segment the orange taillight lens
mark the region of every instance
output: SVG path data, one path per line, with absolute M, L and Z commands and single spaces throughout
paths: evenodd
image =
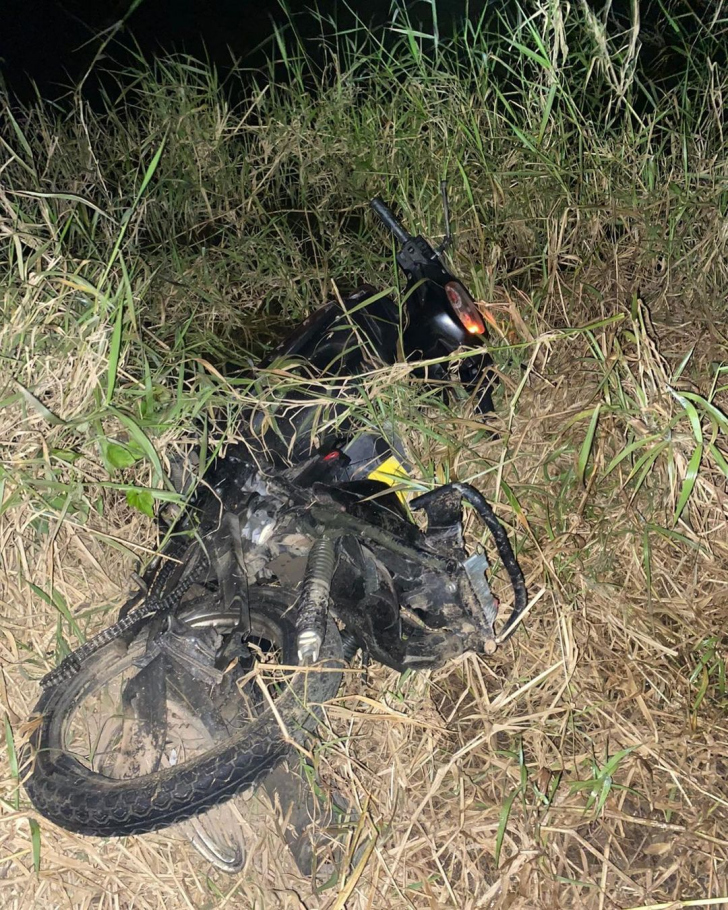
M 458 281 L 452 281 L 446 284 L 445 288 L 448 299 L 460 322 L 469 333 L 479 335 L 485 333 L 485 324 L 472 298 L 465 288 Z

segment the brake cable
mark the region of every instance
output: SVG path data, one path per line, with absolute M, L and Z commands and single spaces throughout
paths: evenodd
M 514 608 L 497 640 L 501 643 L 508 639 L 515 629 L 517 621 L 524 612 L 528 603 L 528 596 L 523 573 L 514 553 L 506 531 L 490 505 L 482 494 L 470 484 L 457 482 L 451 485 L 475 510 L 492 535 L 502 562 L 509 576 L 514 593 Z

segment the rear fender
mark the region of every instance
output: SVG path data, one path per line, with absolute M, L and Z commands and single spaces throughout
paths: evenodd
M 340 375 L 355 375 L 363 369 L 365 359 L 391 363 L 396 357 L 399 334 L 399 318 L 397 306 L 389 296 L 381 296 L 372 286 L 364 285 L 353 294 L 342 301 L 329 301 L 307 318 L 264 362 L 264 367 L 281 359 L 294 358 L 304 361 L 318 373 Z

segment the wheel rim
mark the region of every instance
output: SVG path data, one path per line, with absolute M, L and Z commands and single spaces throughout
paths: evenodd
M 139 671 L 136 665 L 148 646 L 150 627 L 146 627 L 129 645 L 124 654 L 120 648 L 110 649 L 91 682 L 83 687 L 74 707 L 64 718 L 60 734 L 65 751 L 90 770 L 115 779 L 137 777 L 199 757 L 221 743 L 219 726 L 203 723 L 190 704 L 173 688 L 166 693 L 165 742 L 162 746 L 128 728 L 134 714 L 124 702 L 124 693 Z M 274 670 L 276 664 L 291 658 L 291 647 L 286 645 L 286 625 L 284 600 L 291 604 L 294 596 L 281 593 L 275 600 L 282 616 L 274 618 L 264 612 L 254 611 L 251 616 L 250 650 L 254 653 L 256 668 L 249 674 L 253 680 L 243 684 L 243 690 L 255 684 L 258 698 L 245 700 L 240 694 L 240 705 L 229 704 L 228 708 L 245 709 L 252 717 L 260 707 L 263 687 L 274 701 L 281 687 L 282 676 L 290 679 L 292 672 Z M 236 808 L 230 804 L 216 806 L 199 816 L 175 826 L 207 861 L 226 873 L 238 872 L 245 863 L 245 845 Z M 180 617 L 194 632 L 222 634 L 230 632 L 237 621 L 237 614 L 222 612 L 213 606 L 198 606 L 180 611 Z M 266 662 L 271 662 L 271 671 L 264 670 Z M 134 761 L 127 760 L 133 750 Z
M 118 742 L 114 737 L 114 726 L 131 720 L 130 711 L 124 712 L 124 692 L 128 692 L 137 676 L 160 657 L 155 658 L 145 667 L 139 665 L 144 659 L 148 631 L 147 627 L 130 643 L 125 653 L 112 653 L 97 673 L 92 684 L 86 685 L 74 708 L 64 719 L 62 735 L 63 750 L 77 758 L 85 765 L 110 777 L 118 777 L 103 756 L 114 757 Z M 247 675 L 260 677 L 256 680 L 258 686 L 265 685 L 272 699 L 276 697 L 283 676 L 290 678 L 291 672 L 275 670 L 282 647 L 281 639 L 285 637 L 277 624 L 268 617 L 259 614 L 251 616 L 250 650 L 255 660 L 255 669 Z M 197 608 L 193 611 L 180 611 L 180 617 L 196 632 L 229 632 L 238 617 L 211 609 Z M 184 724 L 194 717 L 184 693 L 172 688 L 166 698 L 174 722 Z M 167 756 L 170 766 L 179 763 L 183 757 L 179 747 L 173 740 L 169 747 L 177 752 Z M 150 772 L 135 767 L 129 769 L 127 777 Z M 195 755 L 188 746 L 186 760 Z M 255 698 L 253 708 L 260 703 L 260 698 Z M 142 693 L 133 693 L 134 701 Z M 270 664 L 271 672 L 265 670 L 266 664 Z M 194 678 L 187 678 L 186 683 L 192 683 Z M 247 681 L 243 688 L 251 689 Z M 251 704 L 245 708 L 251 713 Z

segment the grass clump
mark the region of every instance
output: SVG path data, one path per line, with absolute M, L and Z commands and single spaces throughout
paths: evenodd
M 318 899 L 326 907 L 629 907 L 714 904 L 727 895 L 725 665 L 728 443 L 726 323 L 728 180 L 723 99 L 728 79 L 720 49 L 726 24 L 719 9 L 705 24 L 667 6 L 664 42 L 642 31 L 636 3 L 625 21 L 601 18 L 586 4 L 526 4 L 509 17 L 473 19 L 452 40 L 413 25 L 399 10 L 382 37 L 316 20 L 324 38 L 315 53 L 290 31 L 279 31 L 268 71 L 226 76 L 185 57 L 138 63 L 98 110 L 74 93 L 66 106 L 3 107 L 0 241 L 3 250 L 0 407 L 3 700 L 6 713 L 5 873 L 8 906 L 91 901 L 118 888 L 118 869 L 139 907 L 203 905 L 208 896 L 188 851 L 162 834 L 124 845 L 72 838 L 46 826 L 30 827 L 14 759 L 43 669 L 111 615 L 135 564 L 155 551 L 153 508 L 176 499 L 169 464 L 201 438 L 203 463 L 234 434 L 218 420 L 262 393 L 264 406 L 295 382 L 285 373 L 224 380 L 225 363 L 244 368 L 335 290 L 344 294 L 363 280 L 397 291 L 391 252 L 368 210 L 368 198 L 380 193 L 427 236 L 441 233 L 438 183 L 448 177 L 458 241 L 453 260 L 494 323 L 494 354 L 502 376 L 496 440 L 462 404 L 451 411 L 401 369 L 373 371 L 350 403 L 364 423 L 395 421 L 407 436 L 422 485 L 452 477 L 474 482 L 495 502 L 519 548 L 535 601 L 527 625 L 489 664 L 470 659 L 427 678 L 374 672 L 368 692 L 351 687 L 329 713 L 333 737 L 322 753 L 327 779 L 362 810 L 350 853 L 370 837 L 367 863 L 344 868 Z M 247 906 L 295 906 L 302 884 L 262 821 L 244 880 L 209 885 Z M 653 69 L 670 52 L 664 81 Z

